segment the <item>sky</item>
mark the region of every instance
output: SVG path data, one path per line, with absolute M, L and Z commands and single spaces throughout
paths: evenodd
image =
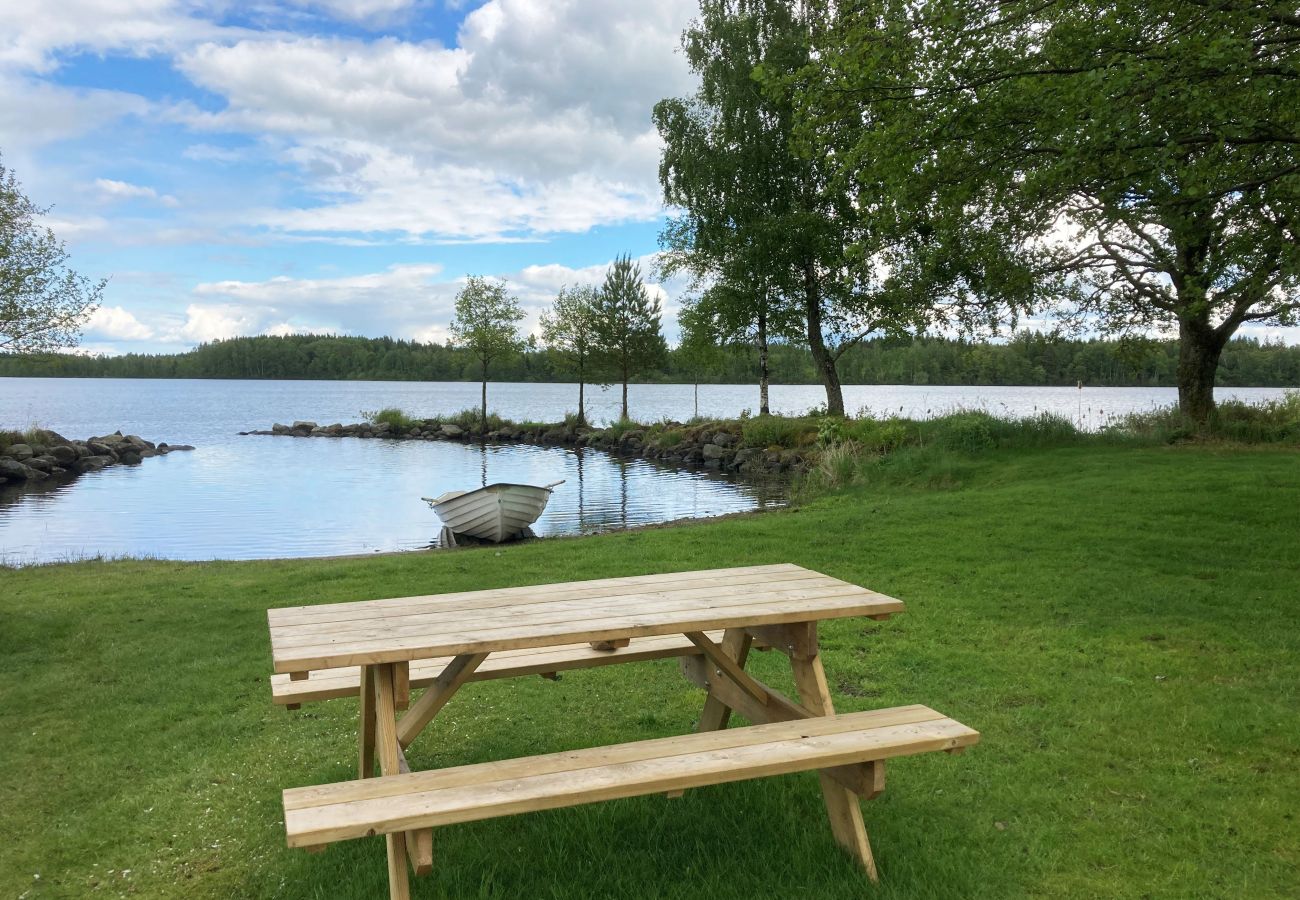
M 678 49 L 681 33 L 697 10 L 695 0 L 492 0 L 478 3 L 449 0 L 0 0 L 0 153 L 34 203 L 53 207 L 45 220 L 67 244 L 78 272 L 110 279 L 102 305 L 82 335 L 88 353 L 169 352 L 234 335 L 324 332 L 445 340 L 455 293 L 468 273 L 504 277 L 529 314 L 527 329 L 562 284 L 598 283 L 617 253 L 642 258 L 647 273 L 665 215 L 657 175 L 660 142 L 649 117 L 655 101 L 691 93 L 694 82 Z M 658 286 L 671 339 L 680 284 Z
M 110 278 L 102 305 L 84 330 L 83 353 L 172 352 L 235 335 L 323 332 L 445 341 L 456 292 L 468 274 L 504 277 L 528 313 L 524 328 L 535 331 L 538 315 L 564 284 L 599 283 L 614 256 L 628 252 L 648 275 L 665 215 L 657 178 L 660 142 L 649 118 L 654 102 L 694 92 L 694 81 L 679 50 L 680 35 L 698 9 L 694 0 L 0 0 L 0 155 L 35 203 L 53 208 L 45 221 L 68 243 L 74 268 L 89 276 Z M 654 284 L 664 306 L 666 335 L 674 342 L 682 281 Z M 1240 333 L 1300 343 L 1300 328 L 1247 327 Z M 1021 326 L 1050 328 L 1045 320 L 1027 320 Z

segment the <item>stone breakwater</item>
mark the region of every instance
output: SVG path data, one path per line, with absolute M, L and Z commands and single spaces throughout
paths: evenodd
M 117 464 L 132 465 L 141 463 L 145 458 L 195 449 L 188 445 L 156 444 L 134 435 L 124 435 L 120 432 L 84 440 L 71 440 L 49 430 L 34 430 L 11 442 L 0 443 L 0 489 L 57 478 L 68 479 Z
M 650 427 L 631 426 L 603 429 L 565 423 L 534 425 L 506 424 L 485 432 L 432 418 L 403 425 L 393 425 L 386 422 L 320 425 L 310 421 L 295 421 L 290 425 L 276 424 L 269 430 L 247 431 L 240 434 L 322 438 L 350 437 L 372 439 L 507 443 L 596 449 L 622 456 L 652 460 L 668 465 L 741 474 L 757 477 L 787 475 L 806 470 L 812 461 L 811 452 L 799 449 L 743 447 L 740 427 L 733 423 L 707 423 L 695 426 L 672 422 Z

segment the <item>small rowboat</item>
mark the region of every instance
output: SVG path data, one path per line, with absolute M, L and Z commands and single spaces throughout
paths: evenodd
M 553 489 L 564 482 L 558 481 L 544 486 L 508 483 L 496 483 L 468 491 L 451 491 L 434 498 L 423 497 L 452 533 L 468 535 L 497 544 L 518 535 L 539 518 L 546 506 Z

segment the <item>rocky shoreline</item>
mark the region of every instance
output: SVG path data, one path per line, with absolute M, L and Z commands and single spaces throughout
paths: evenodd
M 271 429 L 241 432 L 245 435 L 268 435 L 307 438 L 343 438 L 508 443 L 555 447 L 597 449 L 620 456 L 652 460 L 669 465 L 763 477 L 786 476 L 806 470 L 813 460 L 811 454 L 803 449 L 744 447 L 738 423 L 717 422 L 689 425 L 674 422 L 664 423 L 658 428 L 635 425 L 601 429 L 572 423 L 540 424 L 506 424 L 485 432 L 435 418 L 395 425 L 385 422 L 320 425 L 312 421 L 295 421 L 290 425 L 275 423 Z
M 38 429 L 20 435 L 10 435 L 16 440 L 0 444 L 0 489 L 52 479 L 69 479 L 113 465 L 136 465 L 146 458 L 195 449 L 189 445 L 156 444 L 134 435 L 124 435 L 119 431 L 112 434 L 80 440 L 67 439 L 53 431 Z

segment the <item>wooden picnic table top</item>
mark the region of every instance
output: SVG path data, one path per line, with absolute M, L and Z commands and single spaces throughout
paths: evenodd
M 267 610 L 275 673 L 285 673 L 576 643 L 859 616 L 881 616 L 903 611 L 902 601 L 789 563 L 650 575 Z

